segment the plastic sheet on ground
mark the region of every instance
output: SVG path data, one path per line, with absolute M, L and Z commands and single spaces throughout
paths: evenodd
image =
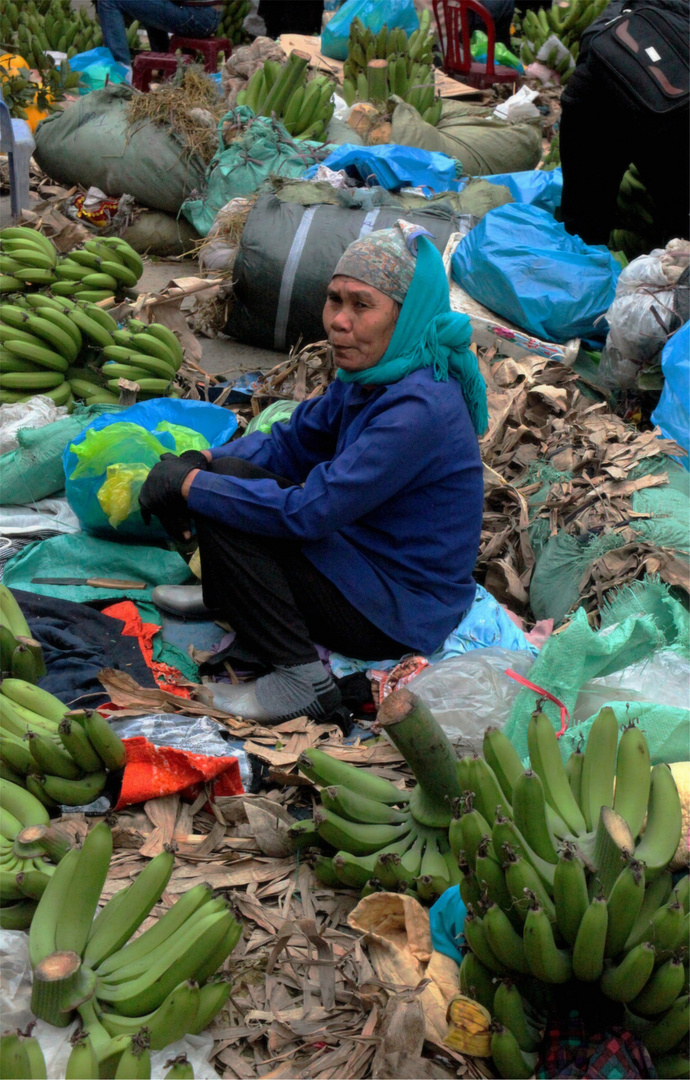
M 665 437 L 672 437 L 690 455 L 690 321 L 674 334 L 665 345 L 662 353 L 661 364 L 664 377 L 664 385 L 659 402 L 651 417 L 653 423 L 657 424 Z M 680 459 L 685 469 L 690 469 L 690 458 L 686 456 Z
M 529 204 L 553 214 L 561 203 L 563 181 L 561 167 L 549 171 L 541 170 L 527 170 L 522 172 L 502 173 L 481 177 L 489 182 L 507 187 L 516 203 Z
M 31 968 L 28 949 L 28 934 L 20 931 L 0 930 L 0 1007 L 3 1029 L 16 1028 L 25 1029 L 34 1019 L 30 1008 L 31 988 Z M 217 1080 L 217 1073 L 209 1061 L 213 1046 L 213 1038 L 208 1032 L 197 1036 L 189 1035 L 162 1050 L 151 1053 L 151 1076 L 164 1076 L 166 1061 L 185 1052 L 198 1080 Z M 39 1019 L 32 1033 L 38 1040 L 45 1058 L 47 1075 L 56 1080 L 64 1076 L 71 1049 L 69 1040 L 80 1025 L 76 1022 L 64 1028 L 59 1028 Z
M 389 144 L 365 147 L 346 143 L 330 154 L 321 164 L 335 171 L 344 170 L 351 176 L 370 186 L 377 184 L 392 191 L 408 186 L 426 188 L 438 193 L 449 191 L 459 191 L 463 185 L 458 182 L 456 161 L 444 154 L 412 147 L 406 147 Z M 314 179 L 320 166 L 314 165 L 304 175 L 306 179 Z

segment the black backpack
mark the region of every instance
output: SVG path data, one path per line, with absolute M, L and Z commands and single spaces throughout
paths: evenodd
M 688 37 L 690 26 L 690 5 L 684 0 L 630 0 L 609 19 L 599 19 L 589 42 L 588 62 L 591 69 L 598 68 L 601 74 L 609 78 L 644 110 L 659 115 L 668 114 L 687 106 L 690 98 Z

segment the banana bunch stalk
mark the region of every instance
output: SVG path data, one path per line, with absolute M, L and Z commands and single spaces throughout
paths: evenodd
M 121 739 L 106 720 L 95 711 L 69 711 L 64 704 L 48 692 L 21 679 L 5 678 L 0 685 L 0 763 L 3 787 L 27 791 L 49 809 L 59 805 L 80 806 L 89 804 L 101 794 L 105 786 L 108 772 L 122 770 L 126 761 L 126 751 Z
M 171 849 L 156 855 L 132 883 L 118 892 L 96 913 L 112 855 L 112 833 L 103 821 L 89 832 L 80 850 L 73 849 L 61 860 L 35 910 L 29 936 L 29 951 L 33 970 L 32 1013 L 57 1026 L 68 1026 L 78 1010 L 84 1027 L 79 1044 L 75 1045 L 67 1075 L 149 1076 L 148 1051 L 159 1050 L 187 1035 L 202 1032 L 227 1002 L 231 984 L 214 976 L 238 943 L 242 930 L 225 899 L 215 898 L 209 885 L 201 884 L 188 891 L 145 932 L 131 940 L 161 898 L 170 878 L 175 860 Z
M 402 791 L 389 781 L 331 757 L 316 748 L 304 751 L 298 762 L 299 770 L 321 787 L 321 804 L 310 823 L 299 822 L 289 830 L 297 847 L 323 845 L 336 851 L 332 857 L 316 856 L 315 871 L 318 878 L 331 887 L 339 884 L 362 891 L 363 896 L 376 889 L 403 892 L 431 902 L 451 885 L 460 883 L 460 872 L 451 851 L 448 834 L 451 800 L 459 796 L 455 755 L 450 744 L 423 703 L 407 691 L 388 697 L 378 713 L 378 722 L 405 757 L 419 781 L 411 792 Z
M 326 130 L 334 112 L 334 106 L 331 100 L 336 83 L 324 75 L 317 75 L 307 81 L 309 58 L 307 54 L 294 50 L 284 65 L 274 60 L 267 60 L 262 68 L 258 68 L 251 77 L 246 88 L 237 95 L 237 106 L 248 105 L 257 116 L 273 116 L 282 122 L 290 135 L 297 141 L 307 139 L 324 142 L 326 138 Z
M 0 679 L 10 675 L 35 683 L 46 674 L 46 667 L 41 645 L 31 637 L 30 629 L 17 602 L 9 589 L 0 582 Z
M 558 46 L 553 47 L 547 57 L 542 59 L 546 66 L 559 73 L 561 85 L 565 84 L 579 53 L 579 42 L 582 34 L 592 22 L 602 14 L 610 0 L 571 0 L 566 7 L 561 2 L 554 2 L 551 8 L 538 10 L 527 9 L 522 17 L 520 32 L 522 40 L 520 51 L 520 59 L 525 66 L 535 62 L 547 40 L 554 35 L 568 51 L 570 55 L 558 60 Z
M 246 36 L 243 26 L 244 20 L 251 11 L 251 5 L 250 0 L 225 0 L 217 32 L 217 36 L 230 39 L 234 45 L 239 45 L 245 40 Z
M 378 34 L 366 29 L 358 18 L 354 19 L 351 24 L 347 58 L 343 70 L 343 96 L 350 107 L 358 101 L 370 101 L 379 105 L 391 95 L 400 97 L 419 111 L 424 119 L 435 126 L 441 118 L 442 100 L 434 97 L 433 34 L 430 29 L 430 13 L 426 10 L 420 14 L 420 27 L 409 36 L 400 28 L 389 30 L 385 24 Z
M 469 912 L 464 932 L 469 949 L 460 968 L 461 990 L 477 1000 L 493 1014 L 492 1055 L 502 1077 L 532 1076 L 545 1005 L 542 987 L 565 986 L 574 1008 L 580 993 L 620 1003 L 629 1011 L 626 1026 L 637 1025 L 662 1074 L 664 1054 L 676 1054 L 676 1044 L 688 1038 L 687 953 L 690 892 L 687 874 L 674 890 L 668 867 L 681 831 L 681 806 L 673 776 L 666 765 L 651 766 L 647 742 L 638 727 L 629 724 L 620 737 L 614 712 L 604 707 L 592 725 L 584 752 L 575 751 L 564 766 L 551 722 L 538 710 L 530 720 L 527 733 L 531 768 L 525 770 L 508 738 L 495 728 L 486 729 L 482 757 L 465 757 L 457 764 L 462 796 L 449 830 L 450 846 L 463 871 L 460 891 Z
M 59 830 L 52 827 L 45 806 L 28 791 L 3 778 L 0 782 L 0 929 L 25 929 L 29 927 L 38 902 L 45 891 L 57 865 L 69 850 L 69 842 Z

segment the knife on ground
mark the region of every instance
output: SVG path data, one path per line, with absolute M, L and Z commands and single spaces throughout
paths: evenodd
M 135 580 L 93 577 L 89 578 L 57 577 L 35 577 L 30 582 L 34 584 L 50 584 L 68 586 L 87 586 L 95 588 L 118 589 L 145 589 L 149 587 L 146 582 Z

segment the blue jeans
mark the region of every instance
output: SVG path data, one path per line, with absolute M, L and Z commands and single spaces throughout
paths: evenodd
M 168 33 L 194 38 L 207 38 L 213 36 L 220 20 L 220 10 L 212 7 L 181 6 L 169 0 L 98 0 L 98 15 L 101 25 L 104 43 L 117 61 L 129 66 L 131 61 L 126 35 L 125 15 L 139 21 L 146 28 L 152 52 L 168 52 Z

